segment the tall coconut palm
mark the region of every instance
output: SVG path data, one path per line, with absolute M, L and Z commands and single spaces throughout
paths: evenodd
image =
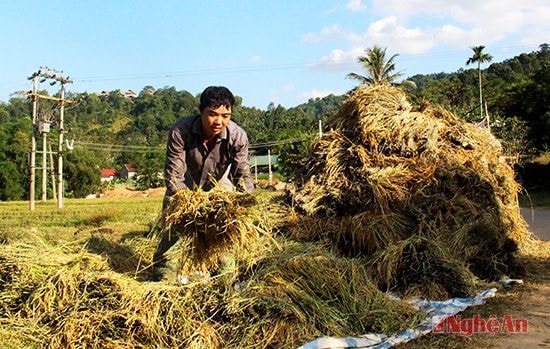
M 480 110 L 480 116 L 483 117 L 483 106 L 482 83 L 481 71 L 480 67 L 481 63 L 490 62 L 493 58 L 490 54 L 483 52 L 486 46 L 476 46 L 471 48 L 473 51 L 473 56 L 467 60 L 466 65 L 477 63 L 478 74 L 479 82 L 479 88 Z
M 358 80 L 363 84 L 392 84 L 396 79 L 402 75 L 400 72 L 394 73 L 396 65 L 394 60 L 399 54 L 395 54 L 388 58 L 386 56 L 386 48 L 382 48 L 375 45 L 374 47 L 365 49 L 366 55 L 358 57 L 358 60 L 368 72 L 366 76 L 354 73 L 349 73 L 346 77 Z

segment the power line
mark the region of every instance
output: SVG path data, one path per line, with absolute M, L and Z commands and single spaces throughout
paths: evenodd
M 128 149 L 143 150 L 147 150 L 153 148 L 163 149 L 163 147 L 156 146 L 152 146 L 142 145 L 144 146 L 136 145 L 122 145 L 116 144 L 98 143 L 79 141 L 75 141 L 75 144 L 78 144 L 88 146 L 98 147 L 103 148 L 107 147 L 108 148 L 115 148 Z
M 338 61 L 334 60 L 321 62 L 306 62 L 284 63 L 265 65 L 256 65 L 197 69 L 182 71 L 161 72 L 157 73 L 111 75 L 84 77 L 72 81 L 79 82 L 110 81 L 117 81 L 132 80 L 150 78 L 159 78 L 193 76 L 207 75 L 216 74 L 261 71 L 269 71 L 295 69 L 318 66 L 325 66 L 342 64 L 357 63 L 357 58 Z M 467 48 L 461 50 L 439 51 L 434 51 L 427 53 L 421 54 L 399 53 L 399 60 L 403 60 L 407 61 L 414 60 L 425 60 L 430 57 L 455 56 L 463 56 L 465 52 L 470 52 Z M 530 47 L 530 45 L 517 45 L 515 46 L 498 46 L 488 47 L 492 52 L 504 53 L 518 49 L 522 49 Z M 12 82 L 5 85 L 0 85 L 0 91 L 30 85 L 17 82 Z
M 164 78 L 207 75 L 227 73 L 286 70 L 303 68 L 357 63 L 357 57 L 338 61 L 334 60 L 325 61 L 309 62 L 284 63 L 265 65 L 256 65 L 227 67 L 207 68 L 179 71 L 151 73 L 113 75 L 85 77 L 73 80 L 80 82 L 109 81 L 113 81 L 136 80 L 150 78 Z M 399 54 L 399 59 L 408 61 L 413 60 L 424 60 L 428 57 L 457 56 L 464 56 L 464 52 L 470 52 L 470 48 L 466 49 L 447 51 L 435 51 L 423 54 L 411 54 L 407 53 Z M 492 51 L 503 52 L 511 51 L 515 49 L 529 47 L 527 44 L 520 46 L 493 47 Z
M 165 147 L 161 146 L 133 145 L 125 145 L 100 143 L 81 141 L 75 141 L 75 146 L 81 146 L 86 149 L 98 151 L 117 152 L 144 153 L 150 153 L 154 152 L 165 151 Z M 264 142 L 249 145 L 249 149 L 252 150 L 262 148 L 270 147 L 292 143 L 301 142 L 306 141 L 312 137 L 302 137 L 300 138 L 294 138 L 283 140 Z

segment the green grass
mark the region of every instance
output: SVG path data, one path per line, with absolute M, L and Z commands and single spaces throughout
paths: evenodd
M 65 199 L 63 208 L 59 209 L 54 201 L 36 203 L 35 210 L 31 211 L 28 202 L 24 201 L 0 202 L 0 233 L 15 238 L 31 233 L 40 233 L 50 237 L 54 240 L 61 240 L 74 239 L 82 235 L 88 235 L 92 232 L 99 229 L 121 236 L 133 233 L 144 233 L 149 230 L 150 226 L 160 212 L 162 197 L 156 198 L 128 199 Z

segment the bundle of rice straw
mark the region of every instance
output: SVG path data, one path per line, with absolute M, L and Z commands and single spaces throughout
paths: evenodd
M 207 283 L 194 283 L 184 286 L 161 282 L 140 282 L 128 276 L 111 270 L 107 258 L 86 251 L 80 242 L 72 241 L 64 245 L 55 245 L 37 236 L 0 246 L 0 346 L 8 348 L 214 348 L 295 348 L 322 335 L 342 336 L 359 335 L 370 332 L 393 333 L 416 325 L 424 318 L 424 314 L 413 309 L 408 303 L 392 299 L 377 289 L 368 278 L 365 265 L 356 259 L 341 258 L 318 245 L 281 240 L 280 248 L 266 242 L 267 237 L 262 235 L 255 243 L 249 257 L 253 265 L 247 271 L 248 288 L 237 292 L 222 278 L 213 278 Z
M 196 190 L 180 190 L 171 198 L 164 214 L 165 223 L 164 229 L 182 238 L 184 246 L 180 268 L 198 271 L 211 271 L 218 266 L 224 254 L 231 246 L 236 244 L 244 248 L 259 236 L 260 228 L 254 224 L 254 216 L 250 208 L 257 202 L 253 194 L 222 190 L 216 188 L 210 191 Z
M 502 150 L 500 143 L 489 131 L 468 123 L 442 108 L 428 106 L 422 110 L 414 110 L 402 89 L 385 85 L 373 85 L 366 87 L 358 87 L 344 103 L 329 127 L 334 128 L 314 144 L 309 159 L 301 172 L 296 174 L 297 184 L 290 196 L 299 212 L 308 220 L 320 220 L 322 224 L 308 224 L 306 229 L 290 228 L 292 236 L 305 240 L 309 239 L 330 241 L 346 254 L 371 256 L 374 264 L 373 270 L 396 270 L 389 281 L 386 273 L 373 273 L 373 277 L 380 286 L 405 290 L 412 285 L 406 281 L 414 277 L 415 271 L 407 266 L 416 265 L 419 261 L 402 259 L 406 256 L 420 255 L 396 253 L 395 248 L 411 237 L 418 237 L 434 243 L 443 255 L 434 259 L 424 253 L 425 263 L 444 260 L 456 266 L 455 270 L 466 268 L 481 279 L 491 280 L 521 273 L 521 267 L 515 259 L 516 251 L 530 239 L 526 224 L 520 214 L 517 197 L 520 187 L 515 181 L 512 167 L 501 160 Z M 461 287 L 459 292 L 449 281 L 441 281 L 444 285 L 435 288 L 446 290 L 449 295 L 462 295 L 467 288 Z M 408 278 L 397 277 L 405 272 L 414 273 Z M 411 248 L 399 248 L 402 253 Z

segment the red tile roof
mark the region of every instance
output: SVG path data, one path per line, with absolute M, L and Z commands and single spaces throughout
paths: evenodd
M 113 168 L 104 168 L 106 169 L 101 169 L 101 177 L 104 178 L 111 177 L 116 175 L 116 170 Z

